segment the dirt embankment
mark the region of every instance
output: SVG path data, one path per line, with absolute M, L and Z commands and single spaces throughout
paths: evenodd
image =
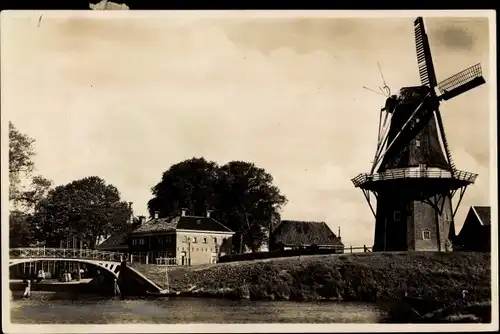
M 446 304 L 462 299 L 462 291 L 467 289 L 469 302 L 486 301 L 491 300 L 490 273 L 490 254 L 453 252 L 449 253 L 427 252 L 405 252 L 401 253 L 374 253 L 313 256 L 226 263 L 210 265 L 185 267 L 168 267 L 168 281 L 170 290 L 180 292 L 184 295 L 238 298 L 248 298 L 258 300 L 317 300 L 321 299 L 358 301 L 399 300 L 405 295 L 438 300 Z M 150 265 L 133 264 L 134 267 L 161 286 L 165 286 L 166 282 L 165 267 Z

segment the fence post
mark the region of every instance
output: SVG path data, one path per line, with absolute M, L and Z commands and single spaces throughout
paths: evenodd
M 146 264 L 148 264 L 148 256 L 149 258 L 148 254 L 146 254 L 145 259 Z
M 353 248 L 351 244 L 350 249 L 351 255 L 353 252 Z

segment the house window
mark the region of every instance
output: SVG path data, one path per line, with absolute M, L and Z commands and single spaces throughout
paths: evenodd
M 415 143 L 417 148 L 421 147 L 420 146 L 420 140 L 416 140 L 416 142 Z
M 137 245 L 137 239 L 133 239 L 132 242 L 133 245 Z
M 430 240 L 431 238 L 431 232 L 429 230 L 425 230 L 422 232 L 422 236 L 423 240 Z
M 158 244 L 161 244 L 159 245 L 163 244 L 163 241 L 165 241 L 161 238 L 158 239 Z
M 207 244 L 205 243 L 207 243 L 207 239 L 205 236 L 203 239 L 203 243 Z
M 217 238 L 215 237 L 214 236 L 213 241 L 216 245 L 217 241 Z
M 394 211 L 393 214 L 393 219 L 396 223 L 397 222 L 401 220 L 401 215 L 400 211 Z
M 196 243 L 197 242 L 197 238 L 195 237 L 193 237 L 193 243 Z

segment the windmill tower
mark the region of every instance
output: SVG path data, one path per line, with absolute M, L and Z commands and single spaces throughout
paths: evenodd
M 422 85 L 401 88 L 398 95 L 389 96 L 380 112 L 379 134 L 375 157 L 370 173 L 363 173 L 352 179 L 354 186 L 361 189 L 375 217 L 375 234 L 373 251 L 401 251 L 414 250 L 443 251 L 450 250 L 450 246 L 455 236 L 454 216 L 468 185 L 473 184 L 478 174 L 456 170 L 448 145 L 439 108 L 440 101 L 446 101 L 485 83 L 479 63 L 470 67 L 437 84 L 428 40 L 422 18 L 415 19 L 414 26 L 418 68 Z M 452 198 L 458 193 L 459 197 L 456 206 L 452 207 Z M 376 209 L 371 202 L 371 193 L 376 197 Z

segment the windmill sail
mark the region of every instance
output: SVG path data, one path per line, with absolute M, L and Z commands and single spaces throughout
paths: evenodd
M 422 17 L 418 17 L 414 23 L 414 27 L 415 39 L 417 55 L 418 67 L 421 81 L 422 85 L 426 85 L 432 88 L 436 86 L 437 82 L 433 64 L 431 55 L 430 48 Z
M 472 89 L 485 83 L 485 80 L 482 75 L 481 64 L 476 64 L 444 80 L 438 84 L 439 91 L 443 94 L 439 98 L 443 100 L 448 100 L 454 97 Z

